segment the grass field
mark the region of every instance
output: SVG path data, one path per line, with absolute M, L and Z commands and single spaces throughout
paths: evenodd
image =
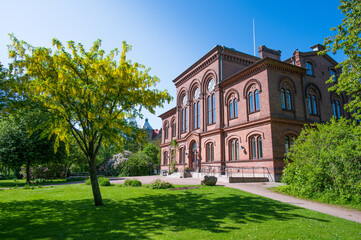
M 270 190 L 287 195 L 289 195 L 297 198 L 304 199 L 317 202 L 329 204 L 334 205 L 339 207 L 341 206 L 346 208 L 353 209 L 360 211 L 361 211 L 361 202 L 350 202 L 346 203 L 342 202 L 339 201 L 339 198 L 330 199 L 326 194 L 319 194 L 318 193 L 319 197 L 308 198 L 294 194 L 290 194 L 289 192 L 284 190 L 285 189 L 284 187 L 286 186 L 280 186 L 282 187 L 277 187 L 267 188 Z
M 15 179 L 17 180 L 11 179 L 7 179 L 9 180 L 0 180 L 0 188 L 6 188 L 23 187 L 26 183 L 26 179 Z M 82 180 L 73 179 L 75 180 L 60 179 L 54 179 L 52 180 L 48 180 L 45 182 L 40 183 L 40 185 L 47 185 L 62 184 L 70 182 L 73 182 L 82 181 Z M 34 184 L 30 184 L 31 187 Z
M 93 202 L 91 188 L 83 184 L 27 189 L 0 190 L 0 239 L 321 239 L 361 239 L 361 224 L 300 208 L 233 189 L 220 186 L 212 187 L 203 186 L 197 189 L 170 191 L 172 190 L 155 190 L 143 187 L 137 188 L 112 186 L 108 187 L 101 187 L 104 203 L 104 207 L 94 207 Z

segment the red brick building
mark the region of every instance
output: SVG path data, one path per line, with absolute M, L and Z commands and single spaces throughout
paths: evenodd
M 249 173 L 250 169 L 260 175 L 266 171 L 269 175 L 270 180 L 278 180 L 283 172 L 285 154 L 305 124 L 312 122 L 326 122 L 334 115 L 338 117 L 347 115 L 342 106 L 347 100 L 345 96 L 339 96 L 328 91 L 329 84 L 324 83 L 333 75 L 337 76 L 336 66 L 337 62 L 327 55 L 319 56 L 317 52 L 324 49 L 322 45 L 317 44 L 308 52 L 294 51 L 293 56 L 285 61 L 280 61 L 281 52 L 263 46 L 259 47 L 259 57 L 252 56 L 223 46 L 216 46 L 194 64 L 173 80 L 177 90 L 176 107 L 160 115 L 163 124 L 162 141 L 162 170 L 168 170 L 173 157 L 179 172 L 188 167 L 192 171 L 207 173 L 216 172 L 238 174 Z M 173 138 L 178 144 L 178 148 L 174 149 L 169 145 Z

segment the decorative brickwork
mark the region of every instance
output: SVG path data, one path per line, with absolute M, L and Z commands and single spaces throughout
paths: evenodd
M 305 124 L 315 122 L 326 122 L 334 115 L 333 104 L 343 104 L 347 102 L 347 96 L 338 97 L 328 92 L 329 84 L 324 83 L 330 78 L 331 70 L 338 64 L 328 55 L 318 56 L 317 51 L 307 52 L 295 51 L 292 57 L 284 61 L 279 61 L 281 52 L 261 46 L 259 50 L 261 58 L 242 53 L 230 48 L 216 46 L 173 81 L 177 89 L 177 102 L 176 107 L 160 115 L 164 124 L 173 122 L 176 127 L 175 134 L 168 134 L 168 138 L 162 137 L 162 163 L 168 163 L 171 150 L 170 142 L 175 138 L 179 146 L 176 152 L 177 167 L 181 172 L 185 167 L 195 171 L 236 171 L 232 174 L 240 174 L 250 169 L 256 172 L 269 171 L 272 176 L 271 180 L 279 180 L 284 166 L 285 154 Z M 308 61 L 313 63 L 313 75 L 307 75 L 306 65 Z M 311 98 L 311 104 L 316 110 L 316 114 L 309 111 L 309 94 Z M 185 115 L 187 122 L 187 130 L 182 129 Z M 335 113 L 347 116 L 341 105 L 341 110 Z M 170 166 L 163 164 L 161 169 L 166 170 Z M 323 45 L 315 45 L 320 50 Z

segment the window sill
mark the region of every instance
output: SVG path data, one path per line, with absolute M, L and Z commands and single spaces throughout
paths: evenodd
M 249 114 L 249 115 L 257 113 L 261 112 L 259 111 L 261 110 L 257 110 L 255 111 L 247 113 Z

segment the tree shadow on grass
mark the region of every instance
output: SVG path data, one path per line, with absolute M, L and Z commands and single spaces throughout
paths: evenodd
M 184 191 L 167 191 L 161 190 L 157 195 L 144 193 L 144 195 L 119 201 L 104 198 L 105 206 L 96 208 L 91 199 L 66 201 L 52 200 L 16 201 L 9 203 L 0 203 L 1 216 L 0 221 L 0 239 L 135 239 L 149 239 L 157 235 L 161 237 L 165 231 L 179 232 L 188 229 L 198 229 L 214 233 L 227 232 L 241 228 L 242 224 L 251 222 L 260 223 L 271 220 L 285 221 L 307 217 L 294 213 L 293 209 L 300 209 L 294 206 L 247 194 L 243 195 L 231 193 L 218 197 L 207 191 L 188 190 Z M 234 227 L 224 227 L 226 219 L 239 224 Z M 321 219 L 312 219 L 319 221 L 326 221 Z

